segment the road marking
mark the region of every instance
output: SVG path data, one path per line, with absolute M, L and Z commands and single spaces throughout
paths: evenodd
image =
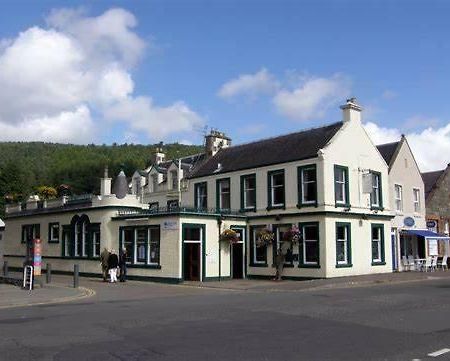
M 450 352 L 450 349 L 449 348 L 446 348 L 439 350 L 428 354 L 428 356 L 433 357 L 437 357 L 449 352 Z

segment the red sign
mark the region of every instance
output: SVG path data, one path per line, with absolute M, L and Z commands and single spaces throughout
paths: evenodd
M 35 239 L 33 240 L 34 246 L 34 256 L 33 261 L 34 275 L 36 276 L 41 275 L 42 257 L 42 243 L 40 239 Z

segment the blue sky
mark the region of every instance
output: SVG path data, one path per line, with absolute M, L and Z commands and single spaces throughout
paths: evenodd
M 3 1 L 0 16 L 0 86 L 15 97 L 0 98 L 3 103 L 10 104 L 21 93 L 37 93 L 46 95 L 44 100 L 32 98 L 0 113 L 0 140 L 39 140 L 84 143 L 140 142 L 173 141 L 201 143 L 200 128 L 207 126 L 224 130 L 236 144 L 340 120 L 339 106 L 352 94 L 365 109 L 363 117 L 375 142 L 393 141 L 404 132 L 417 153 L 424 151 L 437 135 L 443 144 L 430 157 L 418 157 L 422 167 L 441 167 L 449 161 L 442 159 L 442 152 L 450 151 L 449 101 L 450 79 L 449 2 L 443 1 L 218 1 L 161 1 L 96 1 L 91 3 L 74 1 Z M 74 54 L 71 49 L 80 49 L 80 58 L 56 59 L 55 75 L 32 57 L 40 46 L 45 64 L 47 52 Z M 36 74 L 42 71 L 42 83 L 48 78 L 48 87 L 27 79 L 22 68 L 16 67 L 13 55 L 21 57 L 21 66 L 31 70 L 38 62 Z M 105 83 L 105 88 L 117 90 L 106 97 L 90 90 L 102 81 L 97 76 L 113 69 L 117 71 Z M 13 74 L 26 84 L 18 88 L 8 74 Z M 57 93 L 75 89 L 70 97 Z M 112 45 L 103 47 L 105 35 Z M 79 27 L 88 18 L 90 27 Z M 98 41 L 90 43 L 91 32 Z M 49 39 L 62 34 L 55 43 Z M 111 9 L 121 9 L 109 17 Z M 73 43 L 65 47 L 65 37 Z M 31 35 L 33 27 L 42 30 Z M 19 38 L 25 32 L 31 36 Z M 65 78 L 63 85 L 57 82 Z

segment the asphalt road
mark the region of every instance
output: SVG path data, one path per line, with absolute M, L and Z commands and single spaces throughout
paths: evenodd
M 0 360 L 10 361 L 19 360 L 125 360 L 129 361 L 148 360 L 344 360 L 450 360 L 450 337 L 450 279 L 338 289 L 267 292 L 263 290 L 255 291 L 233 291 L 139 283 L 132 283 L 111 285 L 98 283 L 96 296 L 72 303 L 28 307 L 0 310 Z

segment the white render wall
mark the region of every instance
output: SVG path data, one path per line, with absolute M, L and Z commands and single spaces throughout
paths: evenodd
M 415 225 L 411 228 L 426 229 L 426 222 L 425 215 L 426 209 L 425 204 L 424 185 L 423 180 L 410 148 L 406 141 L 402 141 L 397 157 L 392 165 L 389 173 L 390 207 L 396 216 L 392 221 L 392 226 L 398 228 L 409 228 L 404 225 L 404 217 L 412 217 L 415 221 Z M 401 185 L 403 193 L 403 212 L 397 212 L 395 205 L 395 190 L 394 192 L 395 183 Z M 420 212 L 414 212 L 413 193 L 413 188 L 420 188 Z

